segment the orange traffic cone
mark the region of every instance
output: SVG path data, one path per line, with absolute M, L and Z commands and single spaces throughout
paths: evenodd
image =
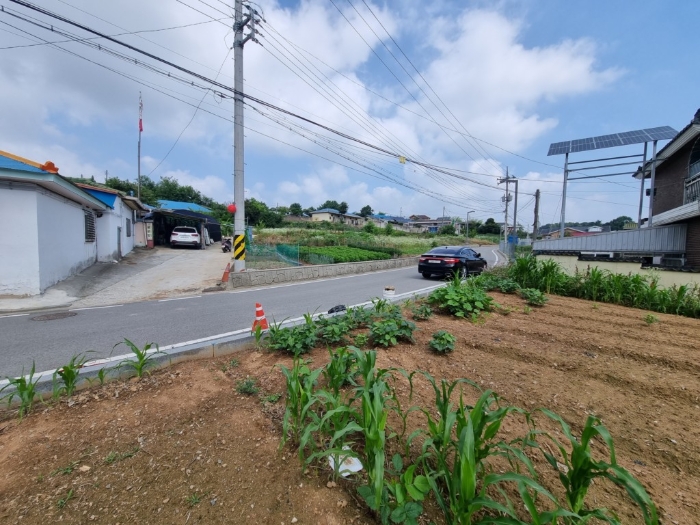
M 257 326 L 260 326 L 262 330 L 268 330 L 269 328 L 263 309 L 260 303 L 256 303 L 256 315 L 255 320 L 252 326 L 252 331 L 255 331 Z
M 228 263 L 224 271 L 222 278 L 222 283 L 224 283 L 228 282 L 230 273 L 230 263 Z

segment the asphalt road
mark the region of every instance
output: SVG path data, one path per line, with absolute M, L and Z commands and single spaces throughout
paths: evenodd
M 66 363 L 76 353 L 90 351 L 89 359 L 108 357 L 113 351 L 114 345 L 126 338 L 141 346 L 149 342 L 155 342 L 162 346 L 185 342 L 250 327 L 255 317 L 255 302 L 262 303 L 268 321 L 299 317 L 305 313 L 324 312 L 337 305 L 355 305 L 381 296 L 385 285 L 394 285 L 397 294 L 408 293 L 439 285 L 441 281 L 435 278 L 427 280 L 421 277 L 415 267 L 313 281 L 309 281 L 215 293 L 189 297 L 65 311 L 71 316 L 50 320 L 36 320 L 41 316 L 46 316 L 47 312 L 25 313 L 0 317 L 0 377 L 13 376 L 28 372 L 34 360 L 37 371 L 54 369 Z M 479 248 L 490 267 L 497 263 L 498 257 L 493 249 Z M 114 350 L 114 355 L 128 352 L 123 345 Z

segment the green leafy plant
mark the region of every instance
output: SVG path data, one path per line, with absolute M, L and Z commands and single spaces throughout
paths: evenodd
M 432 292 L 427 301 L 435 304 L 440 308 L 448 312 L 457 317 L 470 317 L 475 321 L 483 311 L 491 311 L 495 305 L 493 298 L 486 294 L 486 292 L 469 281 L 463 283 L 458 280 L 453 279 L 447 286 L 438 289 Z
M 368 334 L 361 333 L 354 335 L 353 339 L 356 347 L 361 348 L 367 345 L 369 338 Z
M 255 345 L 256 349 L 260 349 L 260 348 L 262 344 L 263 335 L 265 334 L 261 325 L 259 324 L 258 323 L 252 331 L 255 341 Z
M 136 455 L 140 451 L 140 447 L 136 447 L 124 452 L 112 451 L 105 457 L 104 462 L 109 465 L 132 457 Z
M 0 397 L 0 401 L 7 400 L 8 407 L 16 397 L 19 401 L 18 416 L 20 420 L 32 410 L 35 398 L 37 394 L 36 387 L 39 378 L 34 379 L 35 369 L 35 363 L 33 362 L 29 375 L 25 376 L 23 370 L 22 375 L 14 378 L 6 377 L 8 384 L 0 389 L 0 395 L 7 389 L 7 393 Z
M 392 468 L 391 473 L 395 481 L 385 480 L 385 486 L 390 496 L 389 501 L 389 506 L 391 510 L 389 517 L 392 523 L 404 523 L 408 525 L 418 525 L 417 519 L 423 513 L 422 502 L 430 491 L 430 485 L 426 476 L 415 474 L 417 468 L 415 464 L 410 465 L 403 471 L 403 460 L 399 454 L 394 454 L 391 464 Z
M 67 465 L 63 467 L 60 467 L 55 470 L 51 473 L 51 476 L 54 476 L 58 474 L 66 475 L 70 474 L 74 471 L 78 464 L 77 460 L 72 462 L 71 462 Z
M 304 429 L 308 413 L 315 403 L 314 388 L 318 378 L 323 371 L 322 367 L 311 372 L 306 362 L 302 361 L 299 357 L 295 357 L 292 368 L 288 369 L 283 365 L 278 365 L 284 376 L 286 384 L 285 413 L 283 420 L 283 436 L 280 444 L 281 448 L 289 438 L 298 441 Z
M 439 330 L 433 334 L 432 338 L 429 342 L 429 347 L 434 351 L 438 353 L 449 353 L 454 351 L 456 339 L 455 336 L 444 330 Z
M 370 334 L 374 343 L 386 347 L 397 345 L 400 338 L 414 343 L 413 332 L 416 328 L 415 324 L 402 318 L 389 318 L 377 321 L 371 325 Z
M 245 379 L 238 382 L 236 387 L 236 391 L 242 394 L 249 395 L 253 395 L 257 393 L 259 389 L 256 385 L 256 380 L 250 377 Z
M 345 320 L 344 316 L 337 316 L 328 319 L 324 319 L 318 331 L 319 336 L 324 343 L 329 344 L 342 344 L 345 340 L 345 336 L 350 330 L 350 326 Z
M 326 380 L 327 386 L 337 395 L 340 389 L 345 385 L 350 384 L 352 379 L 356 372 L 356 366 L 357 362 L 353 347 L 348 348 L 342 347 L 333 351 L 329 349 L 330 360 L 323 370 L 323 375 Z
M 129 340 L 125 338 L 122 342 L 116 344 L 113 349 L 122 344 L 126 345 L 133 354 L 133 359 L 128 358 L 119 363 L 118 367 L 121 368 L 123 367 L 130 368 L 134 371 L 137 377 L 141 378 L 146 373 L 150 373 L 149 369 L 156 365 L 154 357 L 158 354 L 164 354 L 155 343 L 148 343 L 141 349 Z M 151 349 L 155 346 L 155 350 Z
M 521 297 L 526 300 L 529 305 L 534 306 L 542 306 L 549 300 L 543 293 L 538 290 L 530 288 L 525 289 L 521 289 L 520 292 Z
M 433 315 L 432 308 L 428 304 L 424 303 L 414 304 L 411 309 L 412 316 L 414 320 L 427 320 Z
M 283 328 L 278 324 L 273 323 L 270 328 L 268 339 L 268 345 L 271 350 L 277 351 L 281 350 L 296 356 L 309 352 L 316 344 L 316 328 L 313 321 L 309 322 L 308 321 L 304 324 L 288 328 Z
M 105 368 L 101 368 L 97 373 L 97 378 L 100 385 L 103 386 L 105 383 L 107 376 L 110 372 Z
M 72 357 L 68 363 L 55 371 L 53 375 L 54 389 L 54 398 L 63 393 L 70 398 L 78 384 L 80 369 L 87 360 L 87 356 L 84 354 L 77 354 Z M 55 386 L 59 377 L 62 383 L 59 388 Z
M 658 322 L 658 318 L 655 315 L 651 314 L 646 314 L 643 319 L 644 321 L 647 325 L 651 325 L 657 322 Z
M 273 404 L 277 402 L 282 396 L 278 393 L 273 393 L 275 394 L 269 394 L 261 398 L 262 403 L 268 403 Z
M 187 504 L 191 507 L 193 507 L 200 503 L 202 499 L 202 497 L 195 493 L 194 493 L 189 496 L 186 499 Z
M 527 315 L 528 315 L 532 312 L 532 308 L 528 306 L 525 306 L 523 309 L 523 313 Z

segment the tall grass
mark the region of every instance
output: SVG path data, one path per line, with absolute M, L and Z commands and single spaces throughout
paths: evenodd
M 508 276 L 523 288 L 533 288 L 546 293 L 568 296 L 673 314 L 696 318 L 700 317 L 700 285 L 686 285 L 663 288 L 658 285 L 658 275 L 618 274 L 591 267 L 584 272 L 578 272 L 574 275 L 568 275 L 559 264 L 550 259 L 538 260 L 533 256 L 516 258 L 508 269 Z

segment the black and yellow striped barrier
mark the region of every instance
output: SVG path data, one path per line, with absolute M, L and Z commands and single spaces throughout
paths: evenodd
M 234 244 L 233 255 L 235 260 L 245 260 L 245 234 L 234 235 Z

